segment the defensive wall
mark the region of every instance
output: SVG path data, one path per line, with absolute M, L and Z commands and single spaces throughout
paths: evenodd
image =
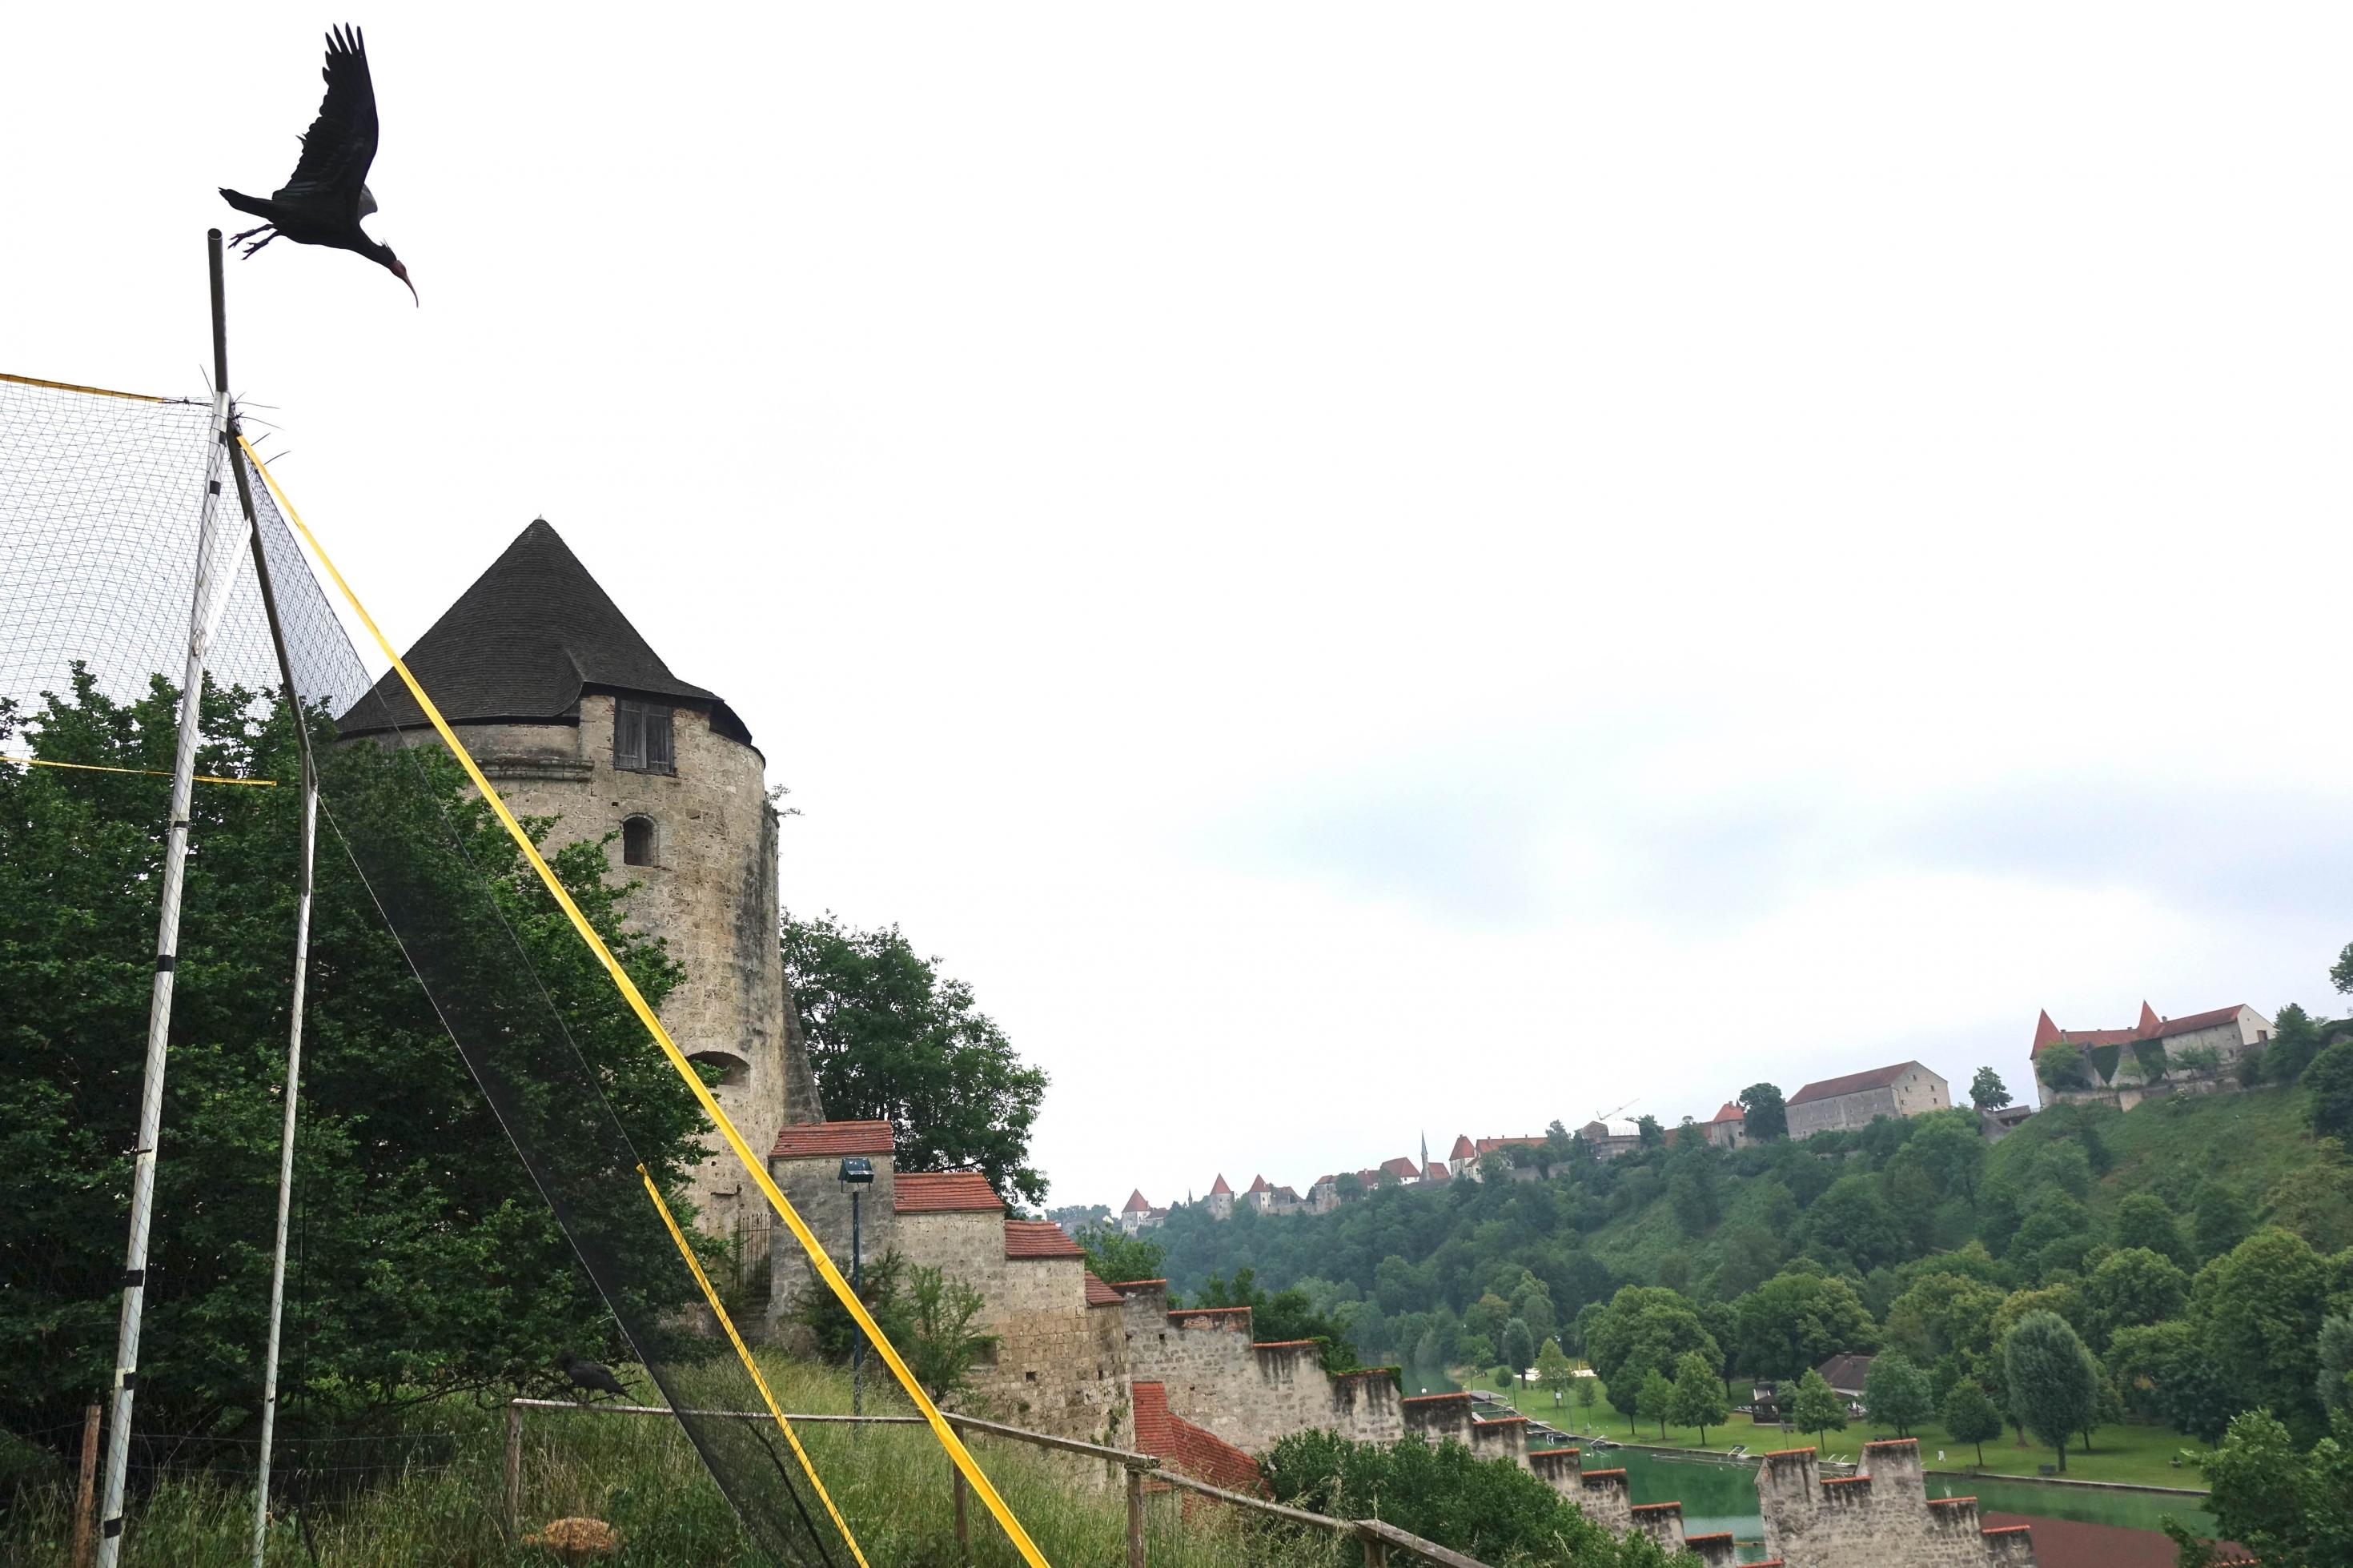
M 1763 1456 L 1756 1480 L 1767 1555 L 1807 1568 L 1982 1568 L 1989 1563 L 2031 1568 L 2035 1560 L 2028 1527 L 1983 1528 L 1975 1498 L 1928 1500 L 1916 1439 L 1899 1439 L 1863 1444 L 1855 1476 L 1823 1479 L 1812 1447 L 1775 1451 Z

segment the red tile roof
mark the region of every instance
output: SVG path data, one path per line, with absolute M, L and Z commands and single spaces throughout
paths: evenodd
M 1712 1120 L 1710 1125 L 1719 1124 L 1728 1121 L 1745 1121 L 1745 1113 L 1736 1102 L 1726 1101 Z
M 1253 1183 L 1248 1190 L 1249 1194 L 1256 1194 L 1269 1190 L 1269 1185 L 1262 1174 L 1259 1174 L 1254 1179 Z
M 1540 1146 L 1547 1141 L 1542 1136 L 1515 1136 L 1500 1138 L 1482 1138 L 1476 1142 L 1477 1152 L 1482 1155 L 1510 1146 Z
M 1132 1191 L 1131 1196 L 1123 1208 L 1122 1213 L 1150 1213 L 1153 1207 L 1141 1193 L 1139 1188 Z
M 1476 1151 L 1467 1135 L 1458 1135 L 1449 1156 L 1450 1160 L 1468 1160 L 1476 1158 Z
M 1005 1254 L 1008 1258 L 1031 1259 L 1080 1258 L 1084 1256 L 1081 1248 L 1060 1226 L 1050 1222 L 1014 1220 L 1008 1219 L 1004 1226 Z
M 1004 1205 L 991 1189 L 985 1175 L 978 1173 L 905 1173 L 896 1176 L 894 1211 L 901 1214 L 1002 1211 Z
M 1245 1451 L 1169 1411 L 1165 1384 L 1138 1382 L 1132 1386 L 1137 1447 L 1145 1453 L 1155 1455 L 1177 1472 L 1224 1489 L 1250 1495 L 1263 1495 L 1263 1483 L 1257 1464 Z
M 1438 1162 L 1432 1162 L 1428 1164 L 1425 1180 L 1440 1181 L 1451 1179 L 1451 1171 L 1447 1164 Z
M 1412 1159 L 1401 1156 L 1384 1162 L 1377 1173 L 1388 1173 L 1396 1175 L 1402 1181 L 1413 1181 L 1419 1173 L 1419 1169 Z
M 2046 1009 L 2041 1013 L 2030 1055 L 2037 1054 L 2046 1047 L 2062 1041 L 2080 1047 L 2121 1045 L 2167 1038 L 2223 1025 L 2236 1019 L 2244 1004 L 2164 1020 L 2144 1000 L 2138 1023 L 2131 1028 L 2063 1030 L 2054 1026 Z
M 1217 1177 L 1208 1195 L 1232 1195 L 1232 1190 L 1220 1172 Z
M 1085 1300 L 1089 1307 L 1122 1304 L 1125 1298 L 1095 1275 L 1091 1269 L 1084 1272 Z
M 788 1126 L 780 1131 L 771 1152 L 771 1159 L 883 1154 L 893 1152 L 892 1125 L 888 1121 L 845 1121 Z
M 1890 1066 L 1805 1085 L 1786 1102 L 1794 1106 L 1871 1089 L 1888 1088 L 1907 1071 L 1922 1065 L 1915 1061 L 1906 1061 Z

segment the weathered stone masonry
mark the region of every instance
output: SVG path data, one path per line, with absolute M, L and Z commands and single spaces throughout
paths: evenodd
M 1865 1443 L 1854 1477 L 1822 1479 L 1813 1447 L 1767 1453 L 1758 1468 L 1757 1482 L 1767 1553 L 1797 1568 L 1978 1568 L 1986 1564 L 2031 1565 L 2035 1560 L 2028 1527 L 1982 1529 L 1974 1499 L 1927 1500 L 1916 1439 Z

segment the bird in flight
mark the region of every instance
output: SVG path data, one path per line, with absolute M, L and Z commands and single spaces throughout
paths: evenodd
M 351 250 L 384 267 L 417 293 L 406 269 L 389 247 L 370 238 L 361 228 L 361 219 L 379 210 L 364 182 L 379 143 L 377 106 L 361 31 L 352 26 L 329 31 L 323 77 L 328 88 L 318 114 L 302 141 L 301 155 L 290 180 L 266 201 L 223 186 L 219 194 L 234 207 L 267 221 L 230 239 L 232 246 L 259 236 L 244 252 L 248 259 L 276 237 Z

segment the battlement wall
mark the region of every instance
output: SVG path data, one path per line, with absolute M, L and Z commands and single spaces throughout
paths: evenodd
M 1980 1527 L 1975 1500 L 1927 1500 L 1916 1439 L 1866 1443 L 1853 1477 L 1821 1479 L 1814 1449 L 1781 1450 L 1762 1457 L 1756 1481 L 1768 1555 L 1816 1568 L 1976 1568 L 1991 1563 L 2030 1568 L 2034 1561 L 2031 1533 L 2023 1526 L 1989 1531 Z

